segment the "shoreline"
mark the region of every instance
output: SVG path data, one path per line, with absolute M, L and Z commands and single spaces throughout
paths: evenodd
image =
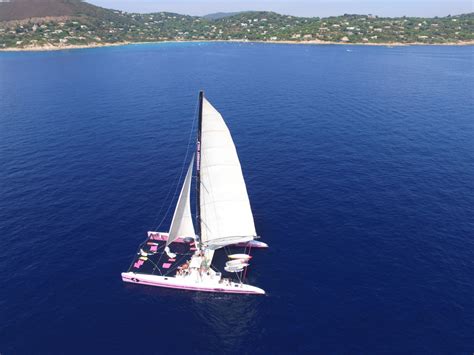
M 170 43 L 210 43 L 214 42 L 233 43 L 247 43 L 280 44 L 305 45 L 329 45 L 362 46 L 377 46 L 394 47 L 417 46 L 470 46 L 474 45 L 474 41 L 439 43 L 430 43 L 414 42 L 410 43 L 394 42 L 369 43 L 361 42 L 354 43 L 342 42 L 320 41 L 316 40 L 310 41 L 266 41 L 232 40 L 191 40 L 187 41 L 161 41 L 139 42 L 98 43 L 93 43 L 85 45 L 66 45 L 56 46 L 52 45 L 44 46 L 35 46 L 19 48 L 0 48 L 0 52 L 22 52 L 27 51 L 32 52 L 55 51 L 78 49 L 109 47 L 135 45 Z

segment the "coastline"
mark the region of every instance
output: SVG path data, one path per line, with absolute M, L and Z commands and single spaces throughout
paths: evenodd
M 56 46 L 52 45 L 44 46 L 34 46 L 19 48 L 0 48 L 0 52 L 21 52 L 28 51 L 32 52 L 55 51 L 77 49 L 95 48 L 121 46 L 136 45 L 149 44 L 172 43 L 208 43 L 212 42 L 235 43 L 247 43 L 280 44 L 305 45 L 342 45 L 365 46 L 383 46 L 387 47 L 422 46 L 470 46 L 474 45 L 474 41 L 440 43 L 430 43 L 414 42 L 410 43 L 392 42 L 370 43 L 360 42 L 356 43 L 323 41 L 314 40 L 310 41 L 267 41 L 231 40 L 190 40 L 188 41 L 161 41 L 139 42 L 98 43 L 93 43 L 85 45 L 64 45 Z

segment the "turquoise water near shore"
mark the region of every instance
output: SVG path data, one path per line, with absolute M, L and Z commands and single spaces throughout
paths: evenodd
M 470 354 L 474 346 L 474 212 L 474 80 L 473 47 L 424 46 L 420 47 L 308 46 L 230 43 L 169 43 L 34 53 L 0 53 L 0 354 L 97 354 L 226 353 L 279 354 L 302 353 L 342 354 Z M 200 88 L 225 117 L 239 151 L 259 235 L 271 248 L 256 251 L 248 274 L 250 282 L 268 291 L 264 298 L 205 294 L 122 284 L 120 275 L 128 266 L 146 231 L 157 228 L 169 203 L 166 197 L 180 172 Z M 171 215 L 166 217 L 160 229 L 167 229 Z

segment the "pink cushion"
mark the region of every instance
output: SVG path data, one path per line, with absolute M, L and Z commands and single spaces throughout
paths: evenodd
M 158 251 L 157 250 L 157 246 L 156 245 L 152 245 L 154 246 L 151 246 L 150 250 L 154 252 Z
M 134 268 L 140 268 L 141 264 L 140 265 L 137 261 L 135 264 L 134 262 Z
M 167 260 L 169 261 L 167 262 L 173 262 L 177 259 L 171 258 Z
M 170 268 L 171 264 L 172 263 L 163 263 L 162 267 L 166 269 Z

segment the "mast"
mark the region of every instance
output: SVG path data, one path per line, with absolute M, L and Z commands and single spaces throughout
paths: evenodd
M 200 194 L 201 186 L 201 144 L 202 122 L 203 102 L 204 92 L 201 90 L 199 93 L 199 105 L 198 128 L 197 136 L 196 157 L 196 222 L 197 234 L 200 243 L 201 235 L 201 208 L 200 204 L 201 200 Z

